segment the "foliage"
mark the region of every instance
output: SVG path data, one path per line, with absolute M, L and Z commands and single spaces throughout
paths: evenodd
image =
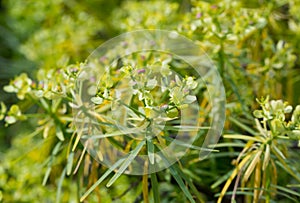
M 10 40 L 18 39 L 18 43 L 8 43 L 4 45 L 15 51 L 9 60 L 14 62 L 24 57 L 27 61 L 23 66 L 29 66 L 27 70 L 11 79 L 3 88 L 6 92 L 16 94 L 17 103 L 12 103 L 7 100 L 0 104 L 0 119 L 6 128 L 0 130 L 7 133 L 15 129 L 23 130 L 12 135 L 13 141 L 9 149 L 0 151 L 0 201 L 9 202 L 78 202 L 87 198 L 92 202 L 205 202 L 213 201 L 231 202 L 299 202 L 300 167 L 299 163 L 300 117 L 299 83 L 300 27 L 299 4 L 296 0 L 246 1 L 232 1 L 228 0 L 210 1 L 135 1 L 92 1 L 81 3 L 74 1 L 19 1 L 6 0 L 3 4 L 6 11 L 4 18 L 8 21 L 3 27 L 14 34 L 8 35 L 1 31 L 1 36 L 10 36 Z M 102 42 L 118 33 L 145 28 L 150 29 L 157 28 L 175 30 L 193 40 L 204 50 L 217 66 L 225 85 L 227 101 L 226 108 L 227 118 L 222 138 L 216 147 L 220 152 L 213 152 L 206 160 L 199 160 L 198 147 L 203 140 L 196 140 L 194 144 L 189 146 L 191 150 L 179 161 L 166 170 L 149 175 L 140 176 L 128 176 L 117 173 L 113 174 L 113 168 L 107 169 L 101 165 L 89 154 L 87 146 L 79 144 L 83 134 L 75 130 L 72 109 L 80 107 L 80 101 L 73 100 L 75 83 L 85 65 L 84 58 Z M 209 123 L 209 99 L 200 81 L 194 80 L 193 72 L 180 72 L 181 78 L 171 74 L 178 67 L 186 65 L 169 55 L 160 55 L 164 60 L 156 60 L 158 56 L 142 54 L 123 59 L 122 65 L 105 74 L 91 100 L 99 110 L 95 117 L 105 122 L 103 108 L 119 95 L 115 88 L 121 78 L 128 77 L 135 99 L 131 107 L 131 117 L 126 121 L 126 125 L 140 129 L 144 122 L 149 122 L 146 129 L 156 122 L 157 112 L 161 113 L 160 119 L 174 127 L 182 109 L 199 98 L 204 119 L 202 123 Z M 127 150 L 132 152 L 128 159 L 116 163 L 115 168 L 126 169 L 130 160 L 140 151 L 147 154 L 152 161 L 152 150 L 159 150 L 161 146 L 169 144 L 171 138 L 165 128 L 163 138 L 148 138 L 138 143 L 126 138 Z M 155 72 L 174 79 L 163 83 Z M 143 69 L 144 65 L 156 64 L 157 70 Z M 106 133 L 115 133 L 113 127 L 104 127 Z M 38 67 L 37 71 L 31 71 L 31 63 Z M 186 89 L 186 95 L 180 94 L 182 89 Z M 8 56 L 1 48 L 1 55 Z M 1 67 L 1 74 L 7 71 Z M 141 103 L 143 108 L 135 109 Z
M 256 127 L 256 131 L 249 132 L 251 136 L 247 135 L 229 134 L 223 136 L 224 138 L 231 139 L 238 139 L 247 141 L 243 149 L 236 160 L 233 161 L 236 167 L 232 172 L 230 176 L 222 190 L 219 202 L 221 202 L 223 196 L 231 183 L 236 176 L 238 176 L 237 181 L 242 177 L 241 190 L 245 187 L 254 189 L 252 202 L 258 202 L 261 197 L 264 196 L 267 202 L 274 198 L 275 192 L 278 188 L 277 184 L 278 168 L 280 167 L 286 171 L 290 175 L 298 181 L 300 180 L 297 169 L 288 161 L 287 147 L 289 143 L 284 142 L 284 140 L 299 140 L 299 105 L 297 106 L 292 115 L 292 119 L 290 121 L 286 121 L 285 114 L 292 112 L 292 107 L 281 100 L 271 100 L 262 98 L 259 102 L 262 110 L 255 110 L 254 112 Z M 287 189 L 286 190 L 288 193 L 295 194 L 294 191 Z M 237 190 L 237 186 L 238 182 L 236 182 L 235 190 Z M 232 198 L 234 199 L 234 194 Z

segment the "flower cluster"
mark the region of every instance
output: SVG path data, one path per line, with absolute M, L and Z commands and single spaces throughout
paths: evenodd
M 71 65 L 61 69 L 53 70 L 48 70 L 40 69 L 37 77 L 41 79 L 37 82 L 32 79 L 28 77 L 27 73 L 23 73 L 11 80 L 8 85 L 4 86 L 4 90 L 9 93 L 16 93 L 18 100 L 30 100 L 36 104 L 40 104 L 46 109 L 48 108 L 44 100 L 53 100 L 53 102 L 60 99 L 65 98 L 70 101 L 72 100 L 71 93 L 71 89 L 73 89 L 76 78 L 79 71 L 83 64 L 78 65 Z M 20 120 L 26 120 L 26 115 L 23 115 L 19 106 L 15 104 L 11 106 L 7 112 L 7 108 L 4 103 L 1 103 L 0 120 L 4 119 L 7 125 L 12 124 Z
M 11 106 L 9 110 L 7 112 L 7 108 L 6 106 L 2 101 L 1 103 L 0 116 L 0 120 L 4 119 L 4 120 L 6 123 L 6 125 L 12 124 L 16 122 L 18 121 L 16 120 L 25 120 L 26 118 L 26 116 L 22 114 L 22 113 L 19 106 L 15 104 Z
M 272 132 L 273 136 L 282 136 L 286 135 L 291 139 L 293 139 L 300 140 L 300 105 L 297 105 L 293 112 L 293 107 L 286 102 L 284 102 L 281 100 L 271 100 L 270 102 L 268 96 L 267 98 L 259 100 L 258 101 L 262 109 L 260 110 L 255 110 L 253 114 L 256 118 L 261 119 L 268 124 Z M 287 118 L 286 114 L 289 114 L 292 113 L 291 119 L 289 121 Z
M 177 117 L 173 115 L 178 115 L 178 110 L 186 107 L 197 100 L 197 98 L 193 92 L 198 87 L 198 82 L 192 76 L 188 76 L 183 77 L 172 70 L 171 66 L 172 58 L 168 55 L 160 55 L 159 57 L 152 53 L 152 54 L 143 53 L 137 56 L 133 59 L 127 58 L 122 59 L 122 66 L 117 69 L 108 69 L 104 72 L 99 81 L 96 93 L 91 99 L 93 103 L 98 105 L 103 103 L 105 100 L 110 101 L 115 100 L 117 101 L 124 97 L 125 94 L 133 95 L 136 99 L 132 100 L 139 106 L 142 105 L 144 114 L 144 108 L 148 109 L 147 112 L 152 111 L 158 107 L 162 107 L 163 111 L 167 112 L 170 117 Z M 136 57 L 147 61 L 147 64 L 139 62 Z

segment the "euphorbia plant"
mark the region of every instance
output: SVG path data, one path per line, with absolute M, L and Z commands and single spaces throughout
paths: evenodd
M 266 202 L 270 202 L 275 196 L 277 190 L 282 190 L 285 192 L 298 196 L 293 190 L 280 187 L 277 183 L 278 171 L 280 167 L 298 182 L 300 181 L 299 175 L 300 171 L 292 165 L 290 164 L 289 159 L 288 147 L 295 141 L 299 142 L 298 147 L 300 144 L 300 136 L 299 125 L 300 121 L 299 117 L 300 109 L 299 105 L 295 107 L 294 112 L 292 106 L 288 105 L 288 103 L 281 100 L 273 100 L 269 101 L 269 97 L 259 99 L 258 101 L 262 110 L 256 110 L 252 113 L 255 117 L 255 130 L 248 128 L 244 125 L 240 125 L 238 121 L 234 119 L 231 120 L 238 124 L 247 131 L 250 135 L 230 134 L 223 135 L 224 138 L 229 139 L 242 140 L 246 141 L 242 151 L 234 162 L 236 168 L 232 171 L 221 192 L 218 202 L 221 202 L 226 192 L 235 179 L 234 189 L 232 197 L 232 201 L 234 201 L 237 193 L 245 191 L 245 188 L 253 188 L 253 193 L 252 198 L 248 196 L 248 200 L 254 202 L 260 202 L 263 198 Z M 291 119 L 287 119 L 287 114 L 291 115 Z M 228 142 L 228 146 L 235 144 Z
M 0 116 L 16 135 L 13 124 L 21 119 L 25 124 L 17 123 L 19 130 L 29 123 L 36 128 L 28 136 L 42 135 L 45 139 L 40 150 L 35 150 L 34 154 L 44 154 L 44 159 L 36 159 L 35 155 L 33 161 L 26 164 L 11 164 L 13 157 L 23 155 L 24 148 L 34 148 L 35 144 L 25 144 L 23 135 L 17 135 L 9 154 L 1 157 L 0 184 L 4 201 L 34 201 L 41 194 L 48 198 L 50 193 L 41 193 L 27 183 L 37 184 L 41 182 L 51 191 L 53 184 L 57 185 L 57 201 L 68 201 L 67 187 L 76 192 L 74 184 L 62 184 L 78 177 L 77 202 L 88 187 L 96 190 L 89 195 L 90 201 L 138 201 L 150 199 L 153 193 L 157 201 L 180 202 L 188 201 L 186 197 L 207 201 L 215 201 L 218 192 L 224 189 L 220 196 L 226 201 L 225 191 L 234 191 L 233 199 L 238 201 L 242 198 L 251 200 L 287 202 L 286 196 L 293 202 L 299 201 L 298 147 L 299 129 L 297 118 L 299 106 L 289 113 L 290 109 L 284 102 L 259 100 L 261 107 L 257 112 L 256 97 L 268 95 L 272 98 L 287 100 L 294 105 L 300 101 L 297 91 L 299 84 L 299 10 L 299 4 L 296 0 L 244 1 L 221 0 L 217 1 L 122 1 L 120 7 L 109 7 L 117 2 L 91 1 L 83 3 L 72 1 L 39 2 L 29 1 L 3 1 L 7 8 L 6 28 L 13 33 L 5 31 L 0 33 L 8 44 L 38 66 L 37 75 L 29 67 L 26 73 L 15 77 L 4 90 L 16 93 L 18 100 L 17 104 L 1 103 Z M 224 82 L 227 100 L 226 111 L 228 118 L 225 126 L 224 137 L 219 145 L 221 152 L 215 153 L 200 163 L 198 150 L 193 150 L 173 168 L 151 176 L 149 181 L 146 175 L 142 178 L 129 176 L 120 176 L 111 187 L 95 187 L 98 179 L 107 175 L 105 167 L 101 166 L 86 152 L 92 149 L 80 144 L 80 139 L 89 140 L 89 133 L 75 132 L 72 110 L 81 107 L 74 98 L 75 82 L 86 63 L 70 65 L 76 61 L 82 61 L 101 42 L 122 32 L 141 28 L 161 28 L 174 30 L 194 40 L 202 47 L 217 66 Z M 166 134 L 171 131 L 170 136 L 159 135 L 164 139 L 172 139 L 172 134 L 180 129 L 177 122 L 181 112 L 196 96 L 202 118 L 197 122 L 207 124 L 212 107 L 209 103 L 204 84 L 196 77 L 193 71 L 179 71 L 178 80 L 174 74 L 165 86 L 156 74 L 149 74 L 150 70 L 145 65 L 158 65 L 160 73 L 169 75 L 168 67 L 175 67 L 179 59 L 170 60 L 166 53 L 161 61 L 152 61 L 151 56 L 137 54 L 135 58 L 130 59 L 133 63 L 116 63 L 119 67 L 108 74 L 101 85 L 91 77 L 95 87 L 83 91 L 93 93 L 86 102 L 94 106 L 96 110 L 91 112 L 92 118 L 98 122 L 106 116 L 105 107 L 110 103 L 116 110 L 110 123 L 121 120 L 117 108 L 130 112 L 118 129 L 123 133 L 130 127 L 150 134 L 151 130 L 162 131 Z M 134 80 L 127 78 L 134 100 L 127 108 L 118 101 L 119 93 L 114 87 L 121 88 L 119 77 L 127 77 L 131 74 L 135 75 Z M 23 172 L 32 170 L 32 164 L 44 161 L 44 178 L 33 178 Z M 145 136 L 135 132 L 134 136 L 122 140 L 122 147 L 127 146 L 127 152 L 140 147 L 139 141 L 134 140 Z M 187 196 L 179 195 L 180 189 L 174 182 L 174 177 L 170 174 L 180 174 L 183 182 L 180 187 L 188 186 L 191 191 L 183 190 Z M 115 126 L 101 126 L 100 131 L 107 133 L 115 131 Z M 197 86 L 182 94 L 178 90 L 189 84 L 193 88 L 196 81 Z M 1 79 L 10 71 L 15 68 L 1 68 Z M 151 144 L 141 148 L 140 152 L 148 156 L 147 147 L 152 151 Z M 158 138 L 149 136 L 155 145 L 160 144 Z M 93 154 L 94 157 L 101 159 L 101 154 Z M 231 159 L 236 167 L 231 170 Z M 169 125 L 164 128 L 160 127 L 164 122 Z M 188 146 L 194 148 L 200 142 Z M 156 96 L 150 97 L 153 92 L 157 92 Z M 90 139 L 97 146 L 96 139 Z M 122 148 L 115 142 L 114 147 Z M 106 61 L 106 56 L 98 60 Z M 42 140 L 37 136 L 33 140 Z M 102 184 L 109 183 L 101 179 Z M 113 55 L 119 50 L 112 50 Z M 168 91 L 163 95 L 163 88 Z M 107 117 L 102 122 L 107 124 Z M 16 182 L 24 185 L 18 187 Z M 65 176 L 73 177 L 66 180 Z M 158 191 L 157 185 L 162 185 Z M 152 161 L 154 157 L 149 153 Z

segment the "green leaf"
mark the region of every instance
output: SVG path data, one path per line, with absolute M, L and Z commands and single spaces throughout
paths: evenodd
M 180 175 L 174 166 L 170 165 L 170 164 L 168 160 L 165 156 L 166 155 L 161 154 L 160 155 L 162 159 L 165 163 L 167 166 L 171 166 L 169 168 L 171 174 L 174 178 L 185 195 L 189 200 L 190 202 L 195 203 L 196 203 L 193 198 L 191 194 L 186 186 L 183 181 Z
M 149 123 L 144 123 L 143 125 L 137 128 L 129 128 L 116 131 L 111 133 L 103 134 L 88 135 L 84 135 L 80 138 L 85 139 L 99 139 L 111 137 L 122 135 L 126 135 L 138 132 L 139 130 L 143 130 L 148 124 Z
M 124 106 L 135 113 L 136 114 L 141 116 L 145 118 L 147 118 L 146 115 L 145 115 L 138 110 L 134 108 L 133 107 L 128 105 L 121 101 L 118 101 L 118 103 L 122 104 Z
M 157 179 L 156 173 L 151 173 L 151 181 L 152 189 L 153 193 L 154 203 L 160 203 L 160 199 L 159 186 Z
M 122 135 L 126 134 L 127 133 L 128 134 L 136 132 L 136 131 L 137 130 L 133 129 L 130 131 L 126 131 L 126 133 L 122 132 L 124 131 L 116 131 L 111 133 L 103 134 L 88 135 L 84 135 L 80 138 L 83 139 L 91 139 L 89 140 L 99 139 L 111 137 Z
M 227 135 L 223 135 L 224 138 L 233 139 L 237 139 L 249 141 L 261 142 L 264 141 L 260 139 L 255 137 L 244 135 L 233 134 L 229 134 Z
M 236 119 L 232 117 L 229 117 L 230 122 L 231 121 L 242 129 L 248 132 L 253 135 L 257 135 L 258 133 L 253 130 L 249 127 L 242 123 Z
M 64 141 L 64 135 L 60 126 L 58 124 L 56 127 L 56 135 L 60 141 Z
M 61 202 L 60 198 L 61 196 L 62 184 L 66 174 L 66 169 L 65 167 L 62 173 L 58 182 L 57 188 L 56 199 L 56 203 L 60 203 Z
M 217 187 L 229 178 L 233 171 L 234 170 L 231 170 L 229 171 L 224 175 L 222 177 L 218 177 L 216 182 L 212 185 L 211 186 L 212 189 L 215 189 Z
M 51 110 L 48 103 L 47 102 L 44 98 L 41 98 L 40 101 L 43 108 L 48 112 L 52 111 Z
M 131 163 L 137 155 L 144 145 L 145 144 L 145 140 L 144 140 L 140 142 L 135 149 L 131 151 L 129 155 L 125 160 L 120 167 L 120 168 L 117 172 L 110 180 L 107 184 L 106 186 L 109 187 L 123 174 L 126 169 Z
M 291 184 L 287 185 L 287 187 L 299 187 L 300 189 L 300 184 Z
M 279 161 L 276 161 L 274 162 L 284 170 L 298 181 L 300 182 L 300 176 L 294 171 L 296 170 L 293 170 L 286 162 L 285 163 L 283 159 L 279 157 L 277 156 L 279 155 L 274 154 L 278 157 L 277 158 L 279 158 Z
M 168 141 L 184 147 L 191 149 L 199 150 L 208 151 L 219 151 L 217 150 L 211 149 L 199 147 L 191 144 L 188 144 L 179 140 L 174 139 L 166 136 L 163 136 L 161 137 Z
M 288 187 L 284 187 L 277 185 L 272 185 L 272 187 L 275 187 L 277 189 L 287 193 L 291 195 L 294 195 L 300 197 L 300 194 L 297 192 L 293 190 L 286 188 Z
M 55 111 L 56 113 L 61 104 L 62 100 L 61 98 L 53 100 L 52 101 L 52 107 L 51 111 L 54 113 Z
M 152 142 L 152 140 L 147 140 L 147 148 L 149 160 L 151 164 L 154 164 L 154 160 L 155 162 L 154 157 L 154 146 Z
M 262 167 L 263 171 L 265 171 L 269 163 L 271 154 L 270 153 L 270 146 L 268 143 L 265 148 L 264 158 Z
M 283 155 L 283 151 L 282 153 L 279 148 L 276 147 L 278 146 L 273 145 L 272 148 L 273 153 L 280 159 L 285 160 L 286 158 L 284 154 Z
M 71 152 L 69 155 L 67 163 L 67 175 L 70 175 L 72 170 L 74 156 L 74 152 Z
M 187 170 L 189 169 L 184 170 L 180 169 L 178 164 L 174 164 L 173 166 L 180 176 L 185 180 L 193 192 L 196 196 L 198 200 L 202 203 L 206 202 L 205 201 L 203 197 L 199 192 L 195 186 L 192 180 L 192 176 L 191 171 Z M 187 172 L 188 173 L 187 175 L 183 172 Z
M 50 175 L 51 171 L 51 166 L 48 166 L 48 167 L 44 176 L 43 180 L 42 185 L 45 186 Z
M 59 152 L 62 142 L 60 140 L 55 146 L 53 149 L 51 154 L 54 156 Z
M 233 142 L 229 142 L 227 143 L 220 143 L 213 145 L 214 148 L 229 147 L 240 147 L 242 148 L 246 145 L 243 143 L 237 143 Z M 210 146 L 211 145 L 207 146 L 210 147 Z
M 180 125 L 176 125 L 172 126 L 165 126 L 164 129 L 167 130 L 174 130 L 183 131 L 188 132 L 186 131 L 191 131 L 206 130 L 212 128 L 209 126 L 196 126 Z
M 195 203 L 195 202 L 191 194 L 188 189 L 185 185 L 182 179 L 178 173 L 174 168 L 172 165 L 170 168 L 169 168 L 172 175 L 178 184 L 185 195 L 190 201 L 190 202 Z
M 102 181 L 105 180 L 105 179 L 108 175 L 112 173 L 112 171 L 113 171 L 122 164 L 125 159 L 125 158 L 119 160 L 109 168 L 97 181 L 88 189 L 80 199 L 80 202 L 83 202 L 90 193 L 100 184 L 101 184 Z

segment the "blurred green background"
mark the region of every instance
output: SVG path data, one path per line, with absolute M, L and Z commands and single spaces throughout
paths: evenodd
M 256 106 L 254 98 L 269 95 L 274 99 L 280 99 L 287 100 L 290 104 L 295 105 L 300 103 L 300 62 L 299 58 L 300 48 L 300 8 L 299 1 L 293 0 L 247 1 L 206 1 L 172 0 L 164 1 L 114 0 L 91 0 L 87 1 L 67 0 L 43 0 L 39 1 L 29 0 L 0 0 L 0 100 L 9 106 L 15 102 L 22 106 L 29 105 L 19 101 L 15 95 L 4 92 L 3 87 L 17 75 L 24 72 L 33 78 L 40 80 L 38 70 L 56 69 L 74 63 L 83 62 L 95 48 L 107 40 L 121 33 L 138 29 L 159 29 L 176 30 L 182 34 L 196 41 L 205 48 L 208 54 L 217 65 L 222 75 L 227 92 L 228 110 L 232 115 L 242 117 L 247 125 L 250 123 L 246 120 Z M 45 173 L 45 162 L 47 158 L 43 154 L 48 154 L 53 144 L 51 140 L 31 135 L 36 129 L 36 121 L 27 120 L 4 128 L 4 121 L 0 121 L 0 202 L 5 193 L 7 202 L 55 202 L 56 196 L 56 184 L 59 180 L 62 168 L 59 164 L 52 172 L 50 178 L 50 184 L 42 186 L 43 177 Z M 211 190 L 209 186 L 218 176 L 219 171 L 222 175 L 231 168 L 230 162 L 232 157 L 222 159 L 215 159 L 208 162 L 214 169 L 204 166 L 198 170 L 197 175 L 203 175 L 200 186 L 208 201 L 214 202 L 214 196 L 220 189 Z M 129 192 L 124 198 L 114 199 L 113 197 L 121 195 L 129 187 L 134 187 L 139 180 L 137 177 L 130 177 L 122 176 L 118 186 L 98 191 L 104 202 L 142 202 L 140 195 L 141 187 Z M 78 202 L 78 186 L 69 178 L 64 184 L 64 202 Z M 180 201 L 174 194 L 177 190 L 167 174 L 167 181 L 162 183 L 162 192 L 166 197 L 164 202 L 176 202 Z M 207 21 L 200 22 L 199 17 L 217 16 Z M 226 33 L 229 29 L 232 35 L 225 37 L 214 33 Z M 226 131 L 230 132 L 232 127 L 228 122 L 225 127 Z M 28 112 L 35 112 L 37 107 L 31 107 Z M 100 201 L 91 196 L 90 202 Z M 220 5 L 221 10 L 215 9 L 214 5 Z M 58 157 L 57 164 L 65 157 Z M 223 164 L 215 163 L 223 159 Z M 207 172 L 213 169 L 213 173 Z M 297 156 L 294 161 L 299 160 Z

